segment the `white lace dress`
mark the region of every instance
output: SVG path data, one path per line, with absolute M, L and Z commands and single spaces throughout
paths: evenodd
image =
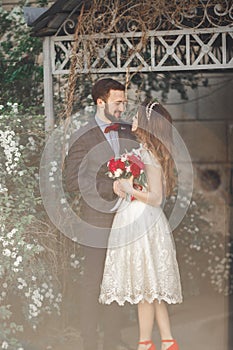
M 123 200 L 115 216 L 109 238 L 104 270 L 99 299 L 99 303 L 109 304 L 115 301 L 122 306 L 126 301 L 132 304 L 136 304 L 144 300 L 151 303 L 155 298 L 159 301 L 163 300 L 170 304 L 182 302 L 182 296 L 179 269 L 177 264 L 175 247 L 170 227 L 161 207 L 153 207 L 137 200 L 129 202 Z M 142 149 L 141 154 L 143 162 L 160 168 L 160 165 L 153 155 L 148 151 Z

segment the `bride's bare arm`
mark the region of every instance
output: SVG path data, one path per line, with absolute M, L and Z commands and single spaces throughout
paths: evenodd
M 147 178 L 148 186 L 148 191 L 144 192 L 137 190 L 133 188 L 133 178 L 127 179 L 120 179 L 119 181 L 121 190 L 133 196 L 138 200 L 153 206 L 157 206 L 161 205 L 163 197 L 162 182 L 162 168 L 160 167 L 155 166 L 151 165 L 145 165 L 145 170 Z

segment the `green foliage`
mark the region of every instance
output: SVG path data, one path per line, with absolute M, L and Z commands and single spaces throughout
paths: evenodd
M 209 221 L 207 214 L 211 209 L 211 205 L 205 198 L 203 193 L 194 191 L 191 202 L 187 212 L 184 218 L 178 227 L 174 232 L 174 238 L 176 243 L 177 253 L 181 274 L 182 283 L 184 290 L 184 294 L 188 295 L 199 294 L 203 291 L 207 290 L 211 290 L 224 295 L 229 295 L 233 293 L 233 278 L 230 270 L 233 260 L 233 241 L 229 234 L 225 236 L 221 233 L 216 231 L 212 222 Z M 176 198 L 174 195 L 166 205 L 166 210 L 168 217 Z M 180 205 L 187 206 L 187 198 L 184 196 L 181 200 Z
M 156 92 L 159 96 L 161 93 L 161 99 L 163 102 L 167 101 L 168 95 L 171 90 L 177 91 L 180 96 L 181 100 L 188 100 L 188 93 L 189 89 L 193 90 L 198 88 L 198 86 L 208 87 L 208 80 L 202 77 L 199 73 L 189 72 L 167 72 L 161 73 L 151 72 L 146 74 L 142 74 L 138 73 L 133 76 L 131 82 L 137 86 L 138 86 L 139 91 L 145 92 L 145 93 L 148 98 L 152 98 Z
M 38 62 L 39 55 L 42 51 L 42 42 L 40 39 L 30 36 L 30 30 L 27 26 L 23 18 L 22 7 L 16 6 L 10 13 L 0 8 L 0 16 L 1 26 L 0 35 L 1 39 L 0 54 L 0 74 L 1 84 L 0 91 L 2 103 L 6 104 L 8 102 L 16 102 L 25 106 L 37 105 L 42 104 L 42 96 L 43 68 Z
M 23 332 L 23 328 L 21 325 L 17 325 L 15 322 L 11 322 L 12 313 L 10 310 L 10 305 L 3 305 L 1 306 L 0 307 L 0 320 L 1 324 L 0 331 L 0 341 L 3 340 L 1 347 L 2 349 L 11 347 L 9 348 L 18 349 L 22 349 L 19 342 L 16 337 L 15 339 L 15 334 L 20 333 L 18 332 Z M 6 292 L 2 292 L 2 294 L 4 293 Z

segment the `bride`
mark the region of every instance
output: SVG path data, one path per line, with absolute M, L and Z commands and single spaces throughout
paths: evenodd
M 171 194 L 174 187 L 174 164 L 171 156 L 172 144 L 172 119 L 167 110 L 159 102 L 150 102 L 139 107 L 137 114 L 133 119 L 132 130 L 136 135 L 141 145 L 138 151 L 145 166 L 147 181 L 147 186 L 141 190 L 133 188 L 133 178 L 127 179 L 121 179 L 114 182 L 114 192 L 123 198 L 122 202 L 115 216 L 109 238 L 104 270 L 99 299 L 100 303 L 109 304 L 115 301 L 121 306 L 126 302 L 137 305 L 138 310 L 139 334 L 138 350 L 155 350 L 155 346 L 152 340 L 152 333 L 155 319 L 156 319 L 161 338 L 161 350 L 179 350 L 178 343 L 172 336 L 169 317 L 166 304 L 182 303 L 182 296 L 179 269 L 176 258 L 176 252 L 171 230 L 162 208 L 165 198 Z M 136 200 L 128 200 L 131 195 Z

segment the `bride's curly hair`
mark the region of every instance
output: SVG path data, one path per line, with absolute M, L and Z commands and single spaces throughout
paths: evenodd
M 167 197 L 173 193 L 175 185 L 175 167 L 174 162 L 172 156 L 173 145 L 172 126 L 172 118 L 168 111 L 157 101 L 150 101 L 146 100 L 140 105 L 138 109 L 138 126 L 135 132 L 137 138 L 146 148 L 150 150 L 160 163 L 162 167 L 164 177 L 166 186 L 166 195 Z

